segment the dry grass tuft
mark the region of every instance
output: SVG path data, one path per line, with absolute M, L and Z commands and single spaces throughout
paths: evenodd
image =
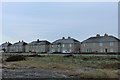
M 70 76 L 76 76 L 82 78 L 118 78 L 118 74 L 113 71 L 100 69 L 99 70 L 93 69 L 86 71 L 81 71 L 77 72 L 73 71 L 64 73 L 63 74 Z

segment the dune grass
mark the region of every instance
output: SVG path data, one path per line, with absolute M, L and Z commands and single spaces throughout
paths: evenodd
M 51 69 L 69 70 L 69 72 L 60 72 L 63 74 L 70 76 L 78 76 L 84 78 L 118 78 L 119 64 L 120 64 L 119 59 L 119 58 L 120 57 L 111 55 L 101 56 L 95 56 L 81 55 L 75 56 L 77 55 L 67 56 L 66 58 L 66 55 L 51 55 L 47 54 L 43 55 L 43 53 L 41 56 L 37 57 L 26 57 L 26 60 L 22 61 L 10 62 L 5 62 L 3 63 L 3 67 L 12 68 L 38 68 L 49 69 L 53 70 Z M 4 59 L 8 57 L 8 56 L 3 57 Z

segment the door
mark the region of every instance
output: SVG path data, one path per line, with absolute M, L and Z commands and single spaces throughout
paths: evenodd
M 107 47 L 106 49 L 105 47 L 105 53 L 109 52 L 108 51 Z

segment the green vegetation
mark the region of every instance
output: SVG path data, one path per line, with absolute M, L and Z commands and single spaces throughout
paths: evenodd
M 52 69 L 69 70 L 69 72 L 62 72 L 60 73 L 65 74 L 69 76 L 77 76 L 85 78 L 118 78 L 118 71 L 120 67 L 117 65 L 120 65 L 119 59 L 118 55 L 97 55 L 99 54 L 95 55 L 81 54 L 71 54 L 73 55 L 65 54 L 39 54 L 39 56 L 35 56 L 27 55 L 25 53 L 26 60 L 24 61 L 9 62 L 5 62 L 3 63 L 3 67 L 12 68 L 37 68 Z M 13 55 L 18 55 L 16 54 L 9 54 L 5 53 L 7 54 L 3 54 L 3 58 L 4 60 L 10 56 Z

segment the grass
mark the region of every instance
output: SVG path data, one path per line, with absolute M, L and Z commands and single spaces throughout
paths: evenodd
M 3 63 L 3 67 L 12 68 L 37 68 L 52 69 L 69 70 L 69 72 L 62 72 L 62 74 L 65 74 L 69 76 L 78 76 L 84 78 L 118 78 L 118 72 L 117 74 L 119 66 L 118 65 L 120 64 L 119 59 L 117 55 L 80 55 L 82 54 L 78 55 L 78 54 L 72 56 L 66 57 L 65 58 L 66 54 L 65 55 L 61 54 L 54 54 L 56 55 L 50 54 L 41 54 L 40 53 L 41 57 L 26 57 L 26 60 L 22 61 L 10 62 L 5 62 Z M 7 54 L 3 55 L 3 59 L 5 59 L 9 56 L 11 56 L 11 54 L 8 54 L 6 55 Z M 13 55 L 14 55 L 16 54 L 12 54 Z
M 69 76 L 75 76 L 83 78 L 118 78 L 118 74 L 114 71 L 103 69 L 91 69 L 87 71 L 81 71 L 77 72 L 75 71 L 67 72 L 62 73 Z

